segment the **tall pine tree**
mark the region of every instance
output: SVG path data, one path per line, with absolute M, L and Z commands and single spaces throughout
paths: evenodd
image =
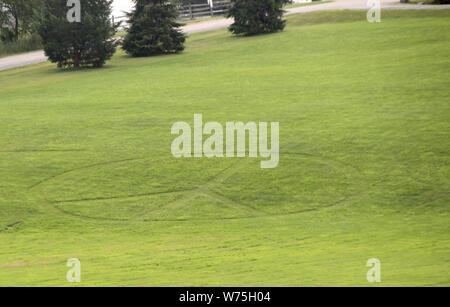
M 165 0 L 134 0 L 135 4 L 135 8 L 133 12 L 128 14 L 130 27 L 128 30 L 123 42 L 123 49 L 128 53 L 136 57 L 149 56 L 162 54 L 177 53 L 184 49 L 185 36 L 179 28 L 181 24 L 177 23 L 178 12 L 175 6 Z
M 282 20 L 283 12 L 283 6 L 289 2 L 289 0 L 231 0 L 232 4 L 227 17 L 231 17 L 234 18 L 234 23 L 228 28 L 232 33 L 238 35 L 243 35 L 247 36 L 265 33 L 270 33 L 284 30 L 285 25 L 285 21 Z
M 95 67 L 100 67 L 104 65 L 105 61 L 111 58 L 116 49 L 116 44 L 112 38 L 116 32 L 116 28 L 111 22 L 112 0 L 81 0 L 81 22 L 68 22 L 67 13 L 70 8 L 67 5 L 67 0 L 46 0 L 45 13 L 39 31 L 42 38 L 45 53 L 53 63 L 58 63 L 58 67 L 76 67 L 91 65 Z

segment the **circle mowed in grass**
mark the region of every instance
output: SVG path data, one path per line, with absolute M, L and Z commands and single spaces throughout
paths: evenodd
M 336 205 L 342 202 L 355 193 L 356 188 L 353 183 L 354 177 L 349 169 L 339 163 L 318 158 L 294 154 L 290 155 L 281 155 L 279 166 L 273 169 L 260 169 L 256 167 L 242 167 L 236 172 L 221 183 L 215 186 L 213 190 L 234 202 L 242 205 L 267 215 L 274 215 L 295 213 L 313 210 Z
M 184 221 L 191 220 L 232 219 L 252 216 L 253 213 L 245 208 L 235 208 L 227 202 L 201 192 L 191 192 L 198 194 L 193 194 L 180 192 L 178 193 L 155 195 L 129 198 L 125 199 L 116 199 L 85 201 L 64 203 L 58 203 L 56 207 L 66 214 L 81 217 L 102 220 L 125 221 L 141 221 L 145 222 L 156 221 Z
M 281 156 L 279 166 L 273 169 L 260 169 L 260 160 L 250 158 L 228 159 L 175 159 L 171 158 L 130 160 L 105 162 L 69 170 L 52 177 L 35 187 L 38 193 L 44 195 L 64 213 L 79 217 L 103 220 L 122 221 L 176 221 L 254 218 L 303 212 L 336 205 L 342 202 L 355 193 L 354 174 L 350 169 L 339 163 L 315 157 L 298 154 L 286 154 Z
M 137 197 L 188 191 L 199 187 L 211 180 L 223 170 L 230 166 L 231 162 L 224 159 L 191 159 L 158 158 L 154 159 L 141 159 L 104 162 L 77 167 L 71 170 L 67 170 L 50 178 L 33 188 L 33 193 L 45 196 L 49 202 L 79 202 L 83 201 L 117 199 Z

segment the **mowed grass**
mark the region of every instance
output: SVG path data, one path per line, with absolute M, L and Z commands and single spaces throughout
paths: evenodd
M 450 78 L 450 11 L 383 11 L 382 23 L 368 24 L 364 12 L 327 12 L 290 16 L 286 32 L 249 38 L 235 38 L 223 30 L 193 35 L 188 39 L 186 51 L 179 55 L 132 59 L 119 52 L 102 70 L 59 71 L 52 63 L 0 72 L 0 286 L 70 286 L 66 281 L 67 259 L 78 258 L 82 261 L 82 286 L 368 286 L 366 260 L 378 257 L 382 265 L 382 286 L 449 286 L 450 116 L 449 90 Z M 256 159 L 173 159 L 170 150 L 172 124 L 178 121 L 193 123 L 193 113 L 202 113 L 205 121 L 280 121 L 280 164 L 277 169 L 261 170 Z

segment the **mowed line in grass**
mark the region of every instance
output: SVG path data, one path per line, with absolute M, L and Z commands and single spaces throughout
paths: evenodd
M 240 163 L 236 163 L 217 174 L 209 178 L 207 182 L 194 187 L 172 191 L 156 191 L 131 195 L 111 195 L 107 197 L 103 196 L 88 198 L 48 200 L 51 203 L 55 204 L 61 212 L 85 218 L 116 221 L 122 221 L 131 220 L 121 217 L 105 217 L 84 215 L 80 212 L 72 212 L 67 208 L 72 203 L 78 203 L 102 201 L 108 201 L 111 206 L 114 201 L 137 199 L 142 202 L 146 202 L 144 198 L 162 195 L 181 195 L 178 197 L 169 201 L 159 209 L 168 209 L 174 205 L 183 206 L 182 209 L 186 211 L 190 209 L 186 204 L 187 201 L 196 203 L 196 207 L 201 207 L 193 198 L 199 194 L 216 200 L 221 200 L 219 206 L 231 206 L 231 209 L 243 214 L 242 216 L 221 216 L 227 212 L 220 211 L 214 217 L 194 216 L 186 217 L 186 214 L 179 216 L 175 215 L 171 218 L 162 219 L 154 217 L 152 213 L 158 210 L 146 210 L 150 216 L 141 217 L 137 220 L 146 222 L 167 221 L 178 221 L 201 220 L 210 219 L 214 220 L 229 219 L 258 218 L 262 216 L 275 215 L 297 214 L 326 208 L 349 202 L 350 198 L 355 195 L 340 196 L 337 200 L 333 197 L 327 200 L 323 200 L 321 204 L 305 207 L 306 202 L 299 208 L 290 208 L 280 209 L 281 204 L 278 204 L 278 210 L 267 212 L 251 206 L 252 200 L 250 203 L 244 204 L 237 200 L 233 200 L 233 195 L 225 196 L 222 192 L 224 189 L 223 184 L 240 170 L 251 168 L 258 170 L 253 164 L 244 163 L 242 158 Z M 358 171 L 338 163 L 307 155 L 300 153 L 286 152 L 283 157 L 291 159 L 296 156 L 309 161 L 314 161 L 324 165 L 329 166 L 345 173 L 352 174 L 352 177 L 359 178 L 358 182 L 363 182 Z M 117 161 L 105 162 L 67 171 L 61 174 L 51 177 L 36 184 L 31 187 L 33 189 L 52 180 L 65 175 L 69 173 L 94 167 L 103 166 L 111 167 L 113 165 L 119 163 L 131 163 L 145 159 L 132 159 Z M 359 188 L 352 193 L 363 193 L 365 190 Z M 51 193 L 39 191 L 46 195 Z M 118 202 L 126 208 L 122 202 Z M 293 173 L 294 176 L 299 174 Z M 235 183 L 231 180 L 232 185 Z M 243 181 L 242 185 L 246 185 Z M 122 211 L 126 210 L 122 207 Z M 253 210 L 253 214 L 249 213 Z
M 73 257 L 80 258 L 83 266 L 83 285 L 227 285 L 231 286 L 366 285 L 366 260 L 375 256 L 382 261 L 383 285 L 448 285 L 448 268 L 449 130 L 448 80 L 449 12 L 435 12 L 385 11 L 381 25 L 365 22 L 365 12 L 323 12 L 289 17 L 286 32 L 250 38 L 233 38 L 225 30 L 192 35 L 183 54 L 134 60 L 120 53 L 102 70 L 59 71 L 53 65 L 45 64 L 0 73 L 0 169 L 2 173 L 0 199 L 0 285 L 65 285 L 66 260 Z M 202 186 L 237 160 L 198 160 L 175 163 L 170 156 L 170 126 L 177 121 L 191 121 L 193 113 L 202 113 L 207 121 L 280 121 L 281 151 L 299 152 L 344 166 L 339 171 L 308 159 L 281 158 L 279 170 L 262 173 L 254 160 L 242 159 L 239 163 L 249 164 L 223 181 L 213 192 L 233 201 L 270 214 L 258 218 L 209 220 L 218 215 L 240 214 L 222 199 L 215 200 L 200 192 L 183 200 L 168 198 L 90 201 L 71 207 L 71 212 L 100 218 L 89 219 L 63 214 L 51 201 L 80 196 L 124 196 L 152 190 Z M 342 205 L 291 215 L 279 215 L 280 211 L 313 208 L 350 194 L 351 201 Z M 113 167 L 85 168 L 94 164 L 131 159 L 142 156 L 147 163 Z M 142 222 L 154 218 L 155 212 L 162 218 L 195 219 L 182 222 Z M 80 169 L 79 173 L 65 174 L 72 169 Z M 29 190 L 40 181 L 46 183 Z

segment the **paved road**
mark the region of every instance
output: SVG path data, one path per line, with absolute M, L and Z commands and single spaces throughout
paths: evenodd
M 367 10 L 367 0 L 335 0 L 334 2 L 294 8 L 287 10 L 287 15 L 311 12 L 315 11 L 344 9 L 359 10 Z M 2 58 L 0 58 L 0 71 L 13 68 L 39 63 L 47 61 L 47 58 L 43 51 L 38 51 Z M 233 21 L 229 19 L 219 19 L 213 20 L 190 24 L 183 27 L 183 31 L 188 34 L 209 31 L 228 27 Z M 381 0 L 381 5 L 382 9 L 450 9 L 450 5 L 424 5 L 400 4 L 398 0 Z
M 36 51 L 34 52 L 27 53 L 1 58 L 0 59 L 0 71 L 23 66 L 39 63 L 47 61 L 47 57 L 45 55 L 43 51 Z

